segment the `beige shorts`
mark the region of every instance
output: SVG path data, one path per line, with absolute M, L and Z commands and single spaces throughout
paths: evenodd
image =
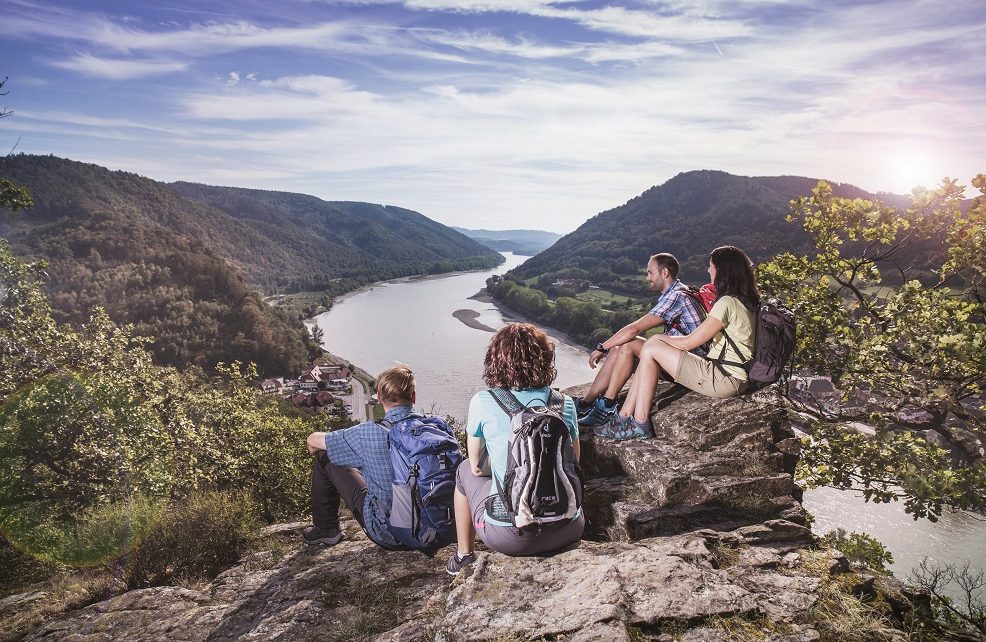
M 676 382 L 692 390 L 710 397 L 725 398 L 737 396 L 741 393 L 746 381 L 724 374 L 712 361 L 685 351 L 681 356 L 677 374 L 674 378 Z

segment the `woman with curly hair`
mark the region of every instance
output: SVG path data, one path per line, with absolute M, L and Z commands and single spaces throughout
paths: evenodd
M 694 331 L 685 336 L 656 335 L 648 339 L 640 354 L 640 361 L 625 410 L 594 431 L 599 436 L 620 440 L 654 437 L 650 414 L 653 396 L 662 371 L 668 374 L 679 384 L 707 396 L 721 398 L 738 396 L 744 392 L 748 377 L 742 364 L 752 358 L 760 298 L 752 262 L 742 250 L 733 246 L 721 246 L 709 253 L 708 272 L 717 293 L 717 299 L 708 316 Z M 688 352 L 710 341 L 711 345 L 705 357 Z
M 449 559 L 445 569 L 451 575 L 456 575 L 475 559 L 474 546 L 477 533 L 489 549 L 511 556 L 538 555 L 559 550 L 580 540 L 585 526 L 581 508 L 573 519 L 530 529 L 519 529 L 512 525 L 493 484 L 502 487 L 507 464 L 511 437 L 511 417 L 499 406 L 489 389 L 475 394 L 470 403 L 466 428 L 468 459 L 458 466 L 454 501 L 458 549 Z M 484 362 L 484 380 L 489 387 L 507 389 L 525 406 L 548 405 L 550 386 L 556 376 L 554 345 L 543 331 L 531 324 L 513 323 L 499 330 L 489 343 Z M 574 401 L 565 395 L 562 416 L 569 431 L 577 460 L 579 455 L 578 427 Z

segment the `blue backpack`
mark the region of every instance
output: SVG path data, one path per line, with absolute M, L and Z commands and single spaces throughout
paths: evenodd
M 384 420 L 379 422 L 387 431 L 393 471 L 393 496 L 389 520 L 389 530 L 400 543 L 409 548 L 430 554 L 456 540 L 453 501 L 456 468 L 462 461 L 458 443 L 447 423 L 438 417 L 411 414 L 394 423 Z

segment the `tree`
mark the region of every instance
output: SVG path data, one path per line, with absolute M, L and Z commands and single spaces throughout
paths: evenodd
M 0 209 L 6 209 L 15 214 L 25 209 L 29 208 L 33 205 L 33 201 L 30 195 L 26 189 L 13 183 L 7 179 L 0 178 Z M 8 117 L 14 112 L 5 108 L 0 108 L 0 118 Z M 9 91 L 2 91 L 8 79 L 5 77 L 0 83 L 0 96 L 8 95 Z
M 935 190 L 915 189 L 909 207 L 904 211 L 866 200 L 834 197 L 828 184 L 820 182 L 810 195 L 793 200 L 788 220 L 800 222 L 815 248 L 812 255 L 781 254 L 759 268 L 759 278 L 766 293 L 782 297 L 797 308 L 799 324 L 798 367 L 829 375 L 846 396 L 867 385 L 877 405 L 859 413 L 833 418 L 814 413 L 815 439 L 802 457 L 802 475 L 809 484 L 861 489 L 868 499 L 884 502 L 903 498 L 910 514 L 935 519 L 945 506 L 986 510 L 986 464 L 981 458 L 966 467 L 952 471 L 947 452 L 913 436 L 910 431 L 930 429 L 947 432 L 946 420 L 952 415 L 965 423 L 967 430 L 981 440 L 985 437 L 981 396 L 986 384 L 986 308 L 983 266 L 986 262 L 986 175 L 978 175 L 972 183 L 982 193 L 963 211 L 963 187 L 948 178 Z M 876 439 L 865 439 L 838 426 L 852 420 L 868 422 L 881 430 Z M 926 409 L 931 419 L 907 423 L 897 415 L 907 406 Z M 901 285 L 887 288 L 882 277 L 888 270 L 900 277 Z M 902 422 L 908 430 L 889 430 Z

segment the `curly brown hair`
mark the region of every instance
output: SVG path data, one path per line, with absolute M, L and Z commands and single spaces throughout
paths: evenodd
M 483 378 L 487 385 L 491 387 L 524 389 L 541 388 L 550 385 L 557 375 L 554 345 L 542 330 L 530 323 L 512 323 L 499 330 L 491 340 L 485 356 Z

